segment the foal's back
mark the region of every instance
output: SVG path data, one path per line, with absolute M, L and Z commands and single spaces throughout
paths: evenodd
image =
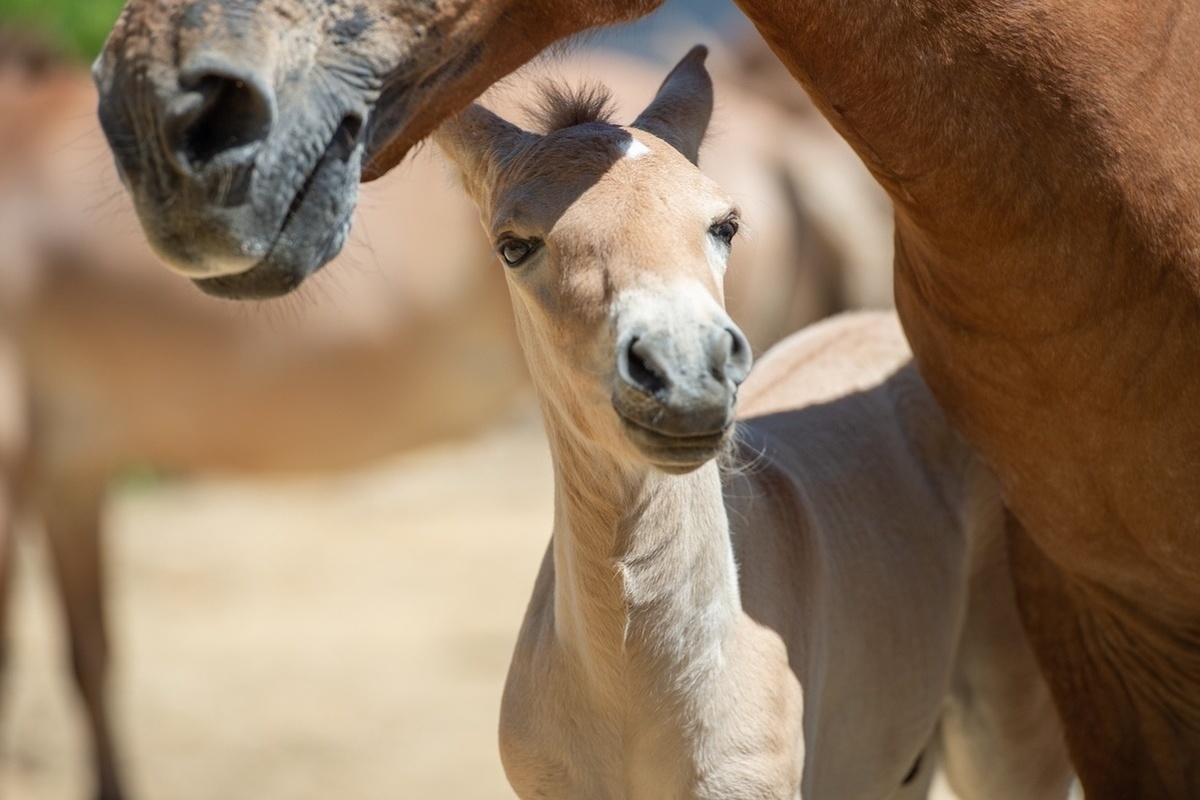
M 998 492 L 989 472 L 949 425 L 913 363 L 894 313 L 861 313 L 835 317 L 784 340 L 759 361 L 741 390 L 738 467 L 725 484 L 745 612 L 789 641 L 789 663 L 806 690 L 804 796 L 922 798 L 941 757 L 964 798 L 1062 798 L 1070 775 L 1049 701 L 1017 622 L 1002 544 L 1003 520 Z M 861 769 L 863 753 L 875 754 L 883 769 Z M 990 584 L 987 593 L 973 590 L 982 575 Z
M 739 467 L 727 481 L 726 494 L 745 612 L 789 642 L 789 663 L 805 689 L 805 796 L 878 797 L 921 797 L 932 772 L 931 759 L 924 759 L 924 772 L 904 781 L 933 739 L 949 681 L 966 592 L 969 552 L 956 505 L 972 457 L 949 430 L 915 370 L 894 315 L 881 313 L 840 316 L 784 340 L 759 361 L 740 392 Z M 878 760 L 869 771 L 860 767 L 865 752 Z

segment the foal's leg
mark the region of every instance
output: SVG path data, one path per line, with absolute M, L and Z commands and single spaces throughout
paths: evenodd
M 40 504 L 68 627 L 73 673 L 84 702 L 91 734 L 98 800 L 123 800 L 107 696 L 108 645 L 105 619 L 105 575 L 101 549 L 100 522 L 105 482 L 99 475 L 82 478 L 61 478 L 45 480 Z
M 941 725 L 942 764 L 951 787 L 963 800 L 1060 800 L 1068 795 L 1073 776 L 1056 710 L 1020 623 L 1004 537 L 1004 512 L 996 495 L 976 514 L 975 546 L 967 612 L 953 680 L 952 694 Z

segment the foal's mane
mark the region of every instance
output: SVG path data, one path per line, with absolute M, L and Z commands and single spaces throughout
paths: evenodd
M 574 87 L 555 81 L 547 81 L 538 86 L 536 102 L 525 109 L 535 132 L 546 134 L 576 126 L 594 122 L 613 123 L 616 111 L 611 91 L 604 85 L 597 83 L 589 83 Z

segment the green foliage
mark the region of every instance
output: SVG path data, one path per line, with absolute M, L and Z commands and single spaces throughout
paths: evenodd
M 29 30 L 37 32 L 46 37 L 50 43 L 68 55 L 84 60 L 91 60 L 98 54 L 125 0 L 0 0 L 0 30 Z
M 139 493 L 154 491 L 170 481 L 172 476 L 147 462 L 137 462 L 123 466 L 113 483 L 115 487 L 124 491 Z

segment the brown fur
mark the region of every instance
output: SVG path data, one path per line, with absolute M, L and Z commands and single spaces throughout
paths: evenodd
M 1029 632 L 1049 677 L 1087 794 L 1093 800 L 1194 797 L 1200 794 L 1200 496 L 1193 486 L 1200 454 L 1200 184 L 1199 9 L 1169 0 L 1038 0 L 1018 4 L 993 0 L 839 3 L 822 0 L 743 0 L 740 4 L 772 49 L 890 194 L 897 207 L 896 294 L 902 320 L 923 373 L 953 421 L 996 469 L 1013 513 L 1012 535 L 1018 588 Z M 430 86 L 399 72 L 383 103 L 404 97 L 403 117 L 369 155 L 372 173 L 389 169 L 436 124 L 533 54 L 569 33 L 646 14 L 656 4 L 616 0 L 532 1 L 492 0 L 459 7 L 373 2 L 382 27 L 373 49 L 391 67 L 402 61 L 445 66 L 445 52 L 474 52 L 446 81 Z M 101 79 L 107 86 L 138 65 L 172 80 L 172 56 L 161 52 L 163 14 L 187 2 L 132 0 L 110 42 Z M 413 41 L 412 30 L 438 30 L 435 44 Z M 358 3 L 332 4 L 335 15 Z
M 427 155 L 364 193 L 355 247 L 299 300 L 283 300 L 265 308 L 239 307 L 201 295 L 186 281 L 165 271 L 146 247 L 95 126 L 95 94 L 85 74 L 70 68 L 33 75 L 23 70 L 0 75 L 0 312 L 10 344 L 0 347 L 0 509 L 7 524 L 20 507 L 45 509 L 47 530 L 69 616 L 76 677 L 84 690 L 104 796 L 117 797 L 115 756 L 104 691 L 110 638 L 104 625 L 109 576 L 102 571 L 102 508 L 110 476 L 132 461 L 174 471 L 214 470 L 253 473 L 342 468 L 448 436 L 463 435 L 502 416 L 510 398 L 525 391 L 503 283 L 486 246 L 459 230 L 475 228 L 475 210 L 453 188 L 442 165 Z M 766 103 L 730 101 L 727 111 L 761 120 L 755 137 L 717 135 L 706 150 L 756 214 L 757 239 L 736 254 L 734 303 L 754 325 L 749 331 L 760 346 L 832 307 L 813 305 L 808 290 L 814 271 L 840 273 L 846 263 L 865 276 L 886 262 L 856 256 L 855 240 L 887 237 L 886 221 L 869 193 L 853 198 L 847 213 L 860 223 L 852 242 L 816 252 L 790 230 L 798 219 L 825 239 L 841 236 L 839 218 L 810 211 L 767 213 L 781 186 L 807 186 L 846 173 L 864 178 L 830 131 L 794 122 Z M 556 72 L 584 71 L 621 77 L 617 100 L 626 105 L 648 99 L 661 76 L 631 58 L 597 54 L 580 67 L 574 59 L 555 65 Z M 773 143 L 795 135 L 810 139 L 815 161 L 778 165 Z M 762 291 L 780 269 L 793 274 L 794 292 Z M 0 615 L 10 538 L 0 531 Z M 111 647 L 121 647 L 120 618 Z

